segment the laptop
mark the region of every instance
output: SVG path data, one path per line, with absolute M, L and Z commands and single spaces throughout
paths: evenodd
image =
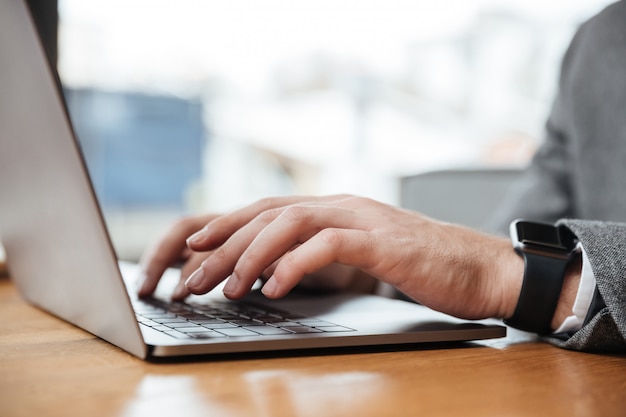
M 315 294 L 295 292 L 281 300 L 270 301 L 256 291 L 241 302 L 229 301 L 217 292 L 191 298 L 187 303 L 170 304 L 166 288 L 159 297 L 139 306 L 134 286 L 130 284 L 135 266 L 118 262 L 63 101 L 55 71 L 50 69 L 28 10 L 22 0 L 2 0 L 0 4 L 0 240 L 5 248 L 10 275 L 22 295 L 28 302 L 141 358 L 220 354 L 348 347 L 408 345 L 505 337 L 506 327 L 490 322 L 467 322 L 434 311 L 414 303 L 377 296 L 342 293 Z M 171 280 L 176 282 L 175 271 L 170 271 Z

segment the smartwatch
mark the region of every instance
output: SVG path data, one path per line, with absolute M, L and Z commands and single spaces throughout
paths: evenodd
M 533 222 L 522 220 L 514 220 L 510 226 L 511 237 L 514 249 L 524 260 L 524 277 L 518 302 L 512 317 L 503 321 L 508 325 L 521 330 L 542 334 L 547 334 L 551 332 L 551 323 L 560 295 L 563 282 L 568 265 L 576 257 L 578 240 L 575 235 L 565 226 L 556 226 L 546 223 Z

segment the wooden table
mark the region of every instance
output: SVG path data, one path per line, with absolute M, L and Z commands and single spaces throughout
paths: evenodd
M 626 356 L 589 354 L 567 351 L 540 342 L 524 341 L 515 331 L 504 340 L 396 352 L 356 351 L 276 357 L 239 357 L 216 360 L 190 360 L 161 363 L 144 362 L 97 338 L 28 305 L 20 298 L 12 284 L 6 279 L 0 279 L 0 416 L 262 416 L 577 416 L 626 416 Z

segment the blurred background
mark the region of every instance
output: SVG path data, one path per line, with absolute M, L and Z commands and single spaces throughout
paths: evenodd
M 398 204 L 399 179 L 416 173 L 453 167 L 524 167 L 541 140 L 543 125 L 555 93 L 560 60 L 577 26 L 611 1 L 463 0 L 420 1 L 378 0 L 232 0 L 59 0 L 58 66 L 70 112 L 118 253 L 124 259 L 133 259 L 175 219 L 185 214 L 228 210 L 270 195 L 355 193 Z

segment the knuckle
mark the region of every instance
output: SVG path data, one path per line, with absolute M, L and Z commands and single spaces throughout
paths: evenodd
M 289 269 L 292 270 L 298 267 L 298 264 L 296 256 L 295 257 L 293 253 L 289 253 L 284 256 L 284 257 L 282 261 L 283 265 Z
M 297 256 L 292 252 L 285 255 L 281 260 L 275 271 L 275 278 L 279 281 L 284 281 L 288 279 L 285 277 L 300 277 L 305 273 L 302 270 L 302 266 L 299 261 Z
M 340 200 L 338 201 L 340 202 L 346 207 L 351 208 L 358 207 L 362 206 L 367 203 L 368 199 L 364 197 L 357 196 L 349 194 L 344 194 Z
M 278 204 L 278 201 L 276 197 L 268 197 L 260 199 L 257 203 L 256 203 L 262 211 L 267 211 L 276 208 Z
M 331 228 L 322 230 L 319 234 L 319 238 L 326 244 L 332 248 L 338 248 L 343 245 L 344 237 L 339 229 Z
M 308 221 L 310 218 L 310 210 L 305 207 L 297 205 L 293 205 L 284 209 L 281 215 L 283 217 L 291 222 L 298 223 L 302 223 Z
M 267 209 L 269 210 L 265 210 L 257 215 L 256 220 L 264 224 L 268 224 L 272 222 L 277 216 L 279 211 L 278 209 Z
M 210 256 L 213 260 L 220 263 L 225 261 L 229 259 L 229 255 L 228 251 L 223 247 L 225 246 L 221 246 L 212 251 L 212 252 Z M 206 266 L 204 262 L 203 261 L 202 266 L 202 268 Z
M 349 204 L 359 197 L 357 197 L 351 194 L 345 193 L 343 194 L 339 194 L 335 196 L 335 203 L 340 204 Z
M 240 256 L 237 265 L 238 269 L 243 266 L 243 267 L 250 268 L 251 266 L 255 266 L 261 263 L 264 259 L 260 251 L 246 249 Z

